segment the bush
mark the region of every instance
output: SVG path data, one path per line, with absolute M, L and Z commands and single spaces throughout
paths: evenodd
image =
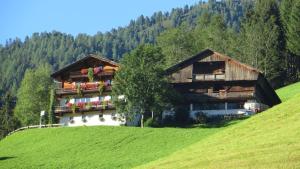
M 180 125 L 185 125 L 189 123 L 190 122 L 190 118 L 189 111 L 188 107 L 184 106 L 179 106 L 175 108 L 175 122 Z
M 207 121 L 207 116 L 202 112 L 197 112 L 195 115 L 195 123 L 201 124 L 205 124 Z
M 163 120 L 163 125 L 166 126 L 176 126 L 176 124 L 175 120 L 173 116 L 167 115 L 169 116 L 165 116 Z
M 160 125 L 157 119 L 149 118 L 144 122 L 144 126 L 147 127 L 159 127 Z

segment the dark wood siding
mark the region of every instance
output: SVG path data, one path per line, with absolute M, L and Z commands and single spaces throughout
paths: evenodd
M 189 66 L 184 68 L 176 72 L 171 75 L 171 81 L 174 83 L 188 82 L 192 82 L 192 70 L 193 66 L 191 65 Z
M 232 80 L 255 80 L 258 78 L 258 74 L 254 69 L 250 69 L 244 65 L 239 63 L 236 61 L 228 57 L 225 57 L 215 53 L 214 54 L 207 57 L 201 60 L 200 62 L 220 61 L 225 61 L 225 80 L 229 81 Z

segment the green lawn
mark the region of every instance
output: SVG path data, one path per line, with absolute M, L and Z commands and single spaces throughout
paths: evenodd
M 0 168 L 90 168 L 131 168 L 135 167 L 140 168 L 300 168 L 300 94 L 296 95 L 300 88 L 300 82 L 289 87 L 277 90 L 280 97 L 284 102 L 262 113 L 245 120 L 220 128 L 192 128 L 188 129 L 172 128 L 143 128 L 145 129 L 130 127 L 79 127 L 67 128 L 33 129 L 16 133 L 0 141 Z
M 196 142 L 222 129 L 187 129 L 165 128 L 143 128 L 145 129 L 130 127 L 74 127 L 71 128 L 34 129 L 16 133 L 0 141 L 0 168 L 64 168 L 128 168 L 152 161 L 169 154 L 186 146 Z
M 280 98 L 282 101 L 283 102 L 289 99 L 294 96 L 294 95 L 298 93 L 299 95 L 300 91 L 300 82 L 299 82 L 292 84 L 288 86 L 281 88 L 277 90 L 276 89 L 276 93 L 280 96 Z
M 237 124 L 232 125 L 221 131 L 196 143 L 171 154 L 171 155 L 149 163 L 138 167 L 139 168 L 183 168 L 209 168 L 213 169 L 242 168 L 283 168 L 300 168 L 300 93 L 294 91 L 299 91 L 300 87 L 298 82 L 297 84 L 291 85 L 291 89 L 288 87 L 278 90 L 279 95 L 284 101 L 283 103 L 272 108 L 264 112 L 254 116 Z

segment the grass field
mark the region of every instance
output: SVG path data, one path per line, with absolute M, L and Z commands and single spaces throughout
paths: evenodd
M 288 86 L 281 88 L 277 90 L 276 89 L 276 93 L 280 96 L 280 98 L 283 102 L 289 99 L 294 96 L 294 95 L 298 93 L 299 95 L 300 91 L 300 82 L 298 82 L 293 84 L 292 84 Z
M 219 132 L 179 151 L 175 152 L 171 155 L 139 167 L 137 168 L 209 168 L 213 169 L 242 168 L 280 168 L 284 169 L 289 168 L 300 168 L 300 92 L 295 92 L 300 90 L 300 83 L 292 85 L 290 90 L 288 86 L 277 91 L 284 102 L 264 112 L 244 121 L 232 126 L 226 127 L 226 129 Z
M 187 129 L 177 128 L 143 128 L 145 129 L 130 127 L 81 127 L 65 128 L 33 129 L 16 133 L 0 141 L 0 168 L 8 169 L 13 168 L 132 168 L 134 167 L 139 168 L 300 168 L 300 94 L 297 94 L 300 88 L 299 83 L 293 85 L 278 90 L 278 93 L 284 102 L 260 114 L 234 124 L 219 128 L 191 128 Z
M 0 141 L 0 168 L 10 169 L 11 168 L 124 168 L 128 168 L 152 161 L 169 154 L 186 146 L 196 142 L 222 129 L 199 129 L 151 128 L 115 127 L 74 127 L 71 128 L 34 129 L 16 133 Z

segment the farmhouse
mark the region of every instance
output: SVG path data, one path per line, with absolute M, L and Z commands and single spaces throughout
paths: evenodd
M 194 56 L 183 61 L 167 69 L 166 73 L 175 89 L 183 96 L 182 104 L 189 108 L 190 118 L 195 118 L 200 113 L 210 116 L 225 115 L 248 115 L 262 111 L 281 102 L 273 89 L 260 71 L 254 68 L 239 62 L 229 57 L 207 49 Z M 54 80 L 56 85 L 55 96 L 57 104 L 55 108 L 55 114 L 59 119 L 59 123 L 67 126 L 94 125 L 122 125 L 124 124 L 137 125 L 137 121 L 127 122 L 125 117 L 121 114 L 117 114 L 111 98 L 111 88 L 114 76 L 119 67 L 118 63 L 111 60 L 93 55 L 89 55 L 59 70 L 51 75 Z M 163 116 L 175 114 L 172 110 L 163 112 Z M 119 96 L 121 100 L 125 96 Z
M 211 50 L 207 49 L 194 56 L 187 59 L 167 69 L 166 72 L 169 77 L 175 89 L 183 95 L 183 104 L 189 107 L 190 115 L 193 119 L 198 113 L 203 113 L 208 116 L 227 115 L 246 115 L 260 112 L 281 102 L 274 90 L 260 71 L 252 67 L 237 61 L 229 57 Z M 170 114 L 170 112 L 166 112 L 166 114 Z
M 108 59 L 93 55 L 89 55 L 59 70 L 51 75 L 54 80 L 56 85 L 55 94 L 57 105 L 55 108 L 55 114 L 59 119 L 59 123 L 67 126 L 94 125 L 120 125 L 125 124 L 125 118 L 121 115 L 115 113 L 115 108 L 112 103 L 111 96 L 111 90 L 112 80 L 116 71 L 119 67 L 117 63 Z

